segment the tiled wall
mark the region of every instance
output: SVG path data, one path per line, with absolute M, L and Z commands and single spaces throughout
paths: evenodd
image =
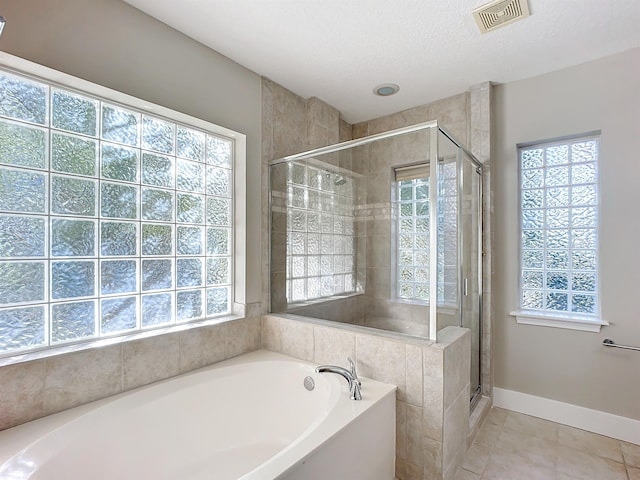
M 441 332 L 438 343 L 405 338 L 392 334 L 378 334 L 369 329 L 350 325 L 338 326 L 334 323 L 286 315 L 263 315 L 262 320 L 262 346 L 266 349 L 279 352 L 314 363 L 346 366 L 346 358 L 351 355 L 361 376 L 397 385 L 396 420 L 396 477 L 401 480 L 433 480 L 452 479 L 466 451 L 469 425 L 469 401 L 470 331 L 456 327 L 448 327 Z M 363 386 L 363 395 L 366 395 L 366 381 Z
M 260 318 L 256 316 L 211 325 L 189 328 L 182 331 L 101 347 L 0 367 L 0 430 L 96 400 L 120 393 L 150 383 L 177 375 L 239 355 L 259 349 L 261 344 L 261 327 Z
M 473 87 L 467 92 L 391 115 L 350 126 L 339 117 L 339 112 L 316 98 L 305 100 L 264 78 L 263 85 L 263 166 L 266 179 L 269 161 L 287 155 L 353 138 L 357 138 L 436 119 L 473 152 L 487 166 L 484 188 L 484 292 L 490 294 L 483 300 L 484 320 L 483 350 L 484 358 L 482 377 L 485 385 L 483 393 L 490 396 L 490 328 L 491 308 L 490 285 L 491 258 L 490 253 L 490 213 L 489 182 L 491 87 L 489 83 Z M 357 271 L 358 278 L 366 278 L 364 295 L 357 298 L 329 302 L 296 310 L 298 314 L 342 322 L 348 322 L 407 333 L 419 336 L 428 336 L 428 307 L 396 302 L 391 295 L 392 261 L 390 219 L 391 211 L 390 196 L 392 165 L 405 164 L 426 158 L 428 147 L 418 135 L 408 135 L 401 141 L 388 140 L 350 150 L 349 158 L 340 158 L 340 166 L 365 175 L 367 180 L 366 216 L 356 226 L 360 235 L 357 239 L 358 265 L 366 265 L 366 271 Z M 275 227 L 271 243 L 272 264 L 269 264 L 269 245 L 263 245 L 265 286 L 271 280 L 274 311 L 282 311 L 286 304 L 284 288 L 285 265 L 283 253 L 286 224 L 274 222 Z M 263 220 L 264 238 L 268 238 L 268 184 L 263 184 Z M 439 314 L 439 325 L 449 325 L 446 314 Z M 266 306 L 269 297 L 269 292 L 267 288 L 263 291 Z M 474 342 L 473 346 L 477 357 L 480 342 Z M 269 270 L 274 278 L 269 279 Z
M 337 143 L 351 136 L 351 126 L 342 120 L 336 109 L 316 98 L 303 99 L 270 80 L 263 78 L 262 87 L 263 106 L 262 117 L 262 236 L 264 240 L 262 247 L 263 271 L 263 304 L 266 311 L 272 299 L 276 305 L 284 305 L 285 289 L 284 271 L 285 267 L 284 244 L 286 237 L 286 222 L 275 219 L 273 231 L 269 232 L 269 221 L 271 213 L 269 209 L 269 161 L 286 156 L 319 147 Z M 336 164 L 347 161 L 346 168 L 350 168 L 350 160 L 337 155 Z M 284 175 L 286 170 L 282 169 L 275 174 Z M 281 186 L 284 192 L 284 178 L 280 178 Z

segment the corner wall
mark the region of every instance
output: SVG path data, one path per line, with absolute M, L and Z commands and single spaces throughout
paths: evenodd
M 640 269 L 640 216 L 637 211 L 640 201 L 640 49 L 633 50 L 548 74 L 495 87 L 496 145 L 493 170 L 496 225 L 495 241 L 495 272 L 493 296 L 495 308 L 495 387 L 553 400 L 633 419 L 640 420 L 640 353 L 602 347 L 602 340 L 609 337 L 618 343 L 640 345 L 640 317 L 638 305 L 638 273 Z M 602 318 L 612 323 L 595 333 L 517 324 L 509 313 L 518 308 L 519 258 L 517 144 L 588 132 L 601 130 L 599 174 L 600 216 L 600 285 Z

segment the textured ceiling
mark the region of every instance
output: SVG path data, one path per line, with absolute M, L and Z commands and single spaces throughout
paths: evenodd
M 355 123 L 434 101 L 467 90 L 470 86 L 487 81 L 508 82 L 560 69 L 640 46 L 640 0 L 528 0 L 532 16 L 485 34 L 480 34 L 471 13 L 474 8 L 486 3 L 486 0 L 225 0 L 124 0 L 128 3 L 252 70 L 271 79 L 305 98 L 315 96 L 337 108 L 348 122 Z M 371 92 L 376 85 L 390 82 L 400 84 L 400 92 L 392 97 L 377 97 Z

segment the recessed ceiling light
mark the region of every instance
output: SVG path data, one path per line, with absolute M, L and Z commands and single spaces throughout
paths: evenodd
M 383 84 L 376 86 L 373 90 L 374 94 L 381 96 L 390 96 L 396 94 L 399 90 L 399 85 L 391 83 Z

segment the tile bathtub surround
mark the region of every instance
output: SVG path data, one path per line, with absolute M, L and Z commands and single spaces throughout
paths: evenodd
M 640 477 L 640 446 L 537 418 L 498 408 L 493 407 L 479 433 L 467 453 L 455 480 L 531 479 L 586 480 L 634 480 Z
M 347 355 L 353 358 L 361 376 L 397 385 L 396 402 L 396 477 L 400 480 L 438 480 L 455 471 L 462 461 L 467 445 L 469 418 L 469 370 L 470 331 L 452 326 L 441 331 L 438 343 L 390 334 L 374 335 L 369 329 L 351 325 L 337 325 L 322 320 L 305 318 L 292 315 L 262 315 L 262 347 L 315 363 L 347 366 Z
M 238 319 L 207 326 L 195 327 L 178 332 L 60 355 L 38 360 L 0 367 L 0 430 L 8 428 L 51 414 L 126 391 L 152 382 L 164 379 L 259 349 L 261 345 L 261 319 L 257 317 Z

